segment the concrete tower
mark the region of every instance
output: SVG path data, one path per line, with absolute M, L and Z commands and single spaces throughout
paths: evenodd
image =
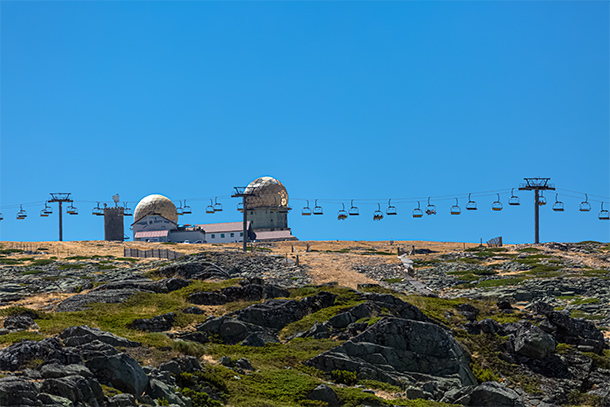
M 105 207 L 103 213 L 104 211 L 104 221 L 105 241 L 124 241 L 124 224 L 123 220 L 124 214 L 124 207 Z
M 246 218 L 251 222 L 253 231 L 262 231 L 289 230 L 287 220 L 287 215 L 289 210 L 287 190 L 281 182 L 274 178 L 265 176 L 256 179 L 249 184 L 245 192 L 254 195 L 246 197 L 246 204 L 248 213 Z

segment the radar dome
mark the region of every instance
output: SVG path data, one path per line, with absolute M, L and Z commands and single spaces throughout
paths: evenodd
M 245 191 L 246 194 L 254 194 L 251 196 L 247 196 L 246 201 L 249 209 L 254 208 L 276 206 L 288 208 L 288 194 L 286 189 L 282 183 L 276 179 L 271 177 L 266 176 L 258 178 L 250 183 L 247 187 Z
M 154 194 L 146 197 L 141 200 L 136 207 L 134 213 L 134 221 L 136 222 L 148 215 L 159 215 L 175 223 L 178 223 L 178 216 L 176 208 L 172 201 L 163 195 Z

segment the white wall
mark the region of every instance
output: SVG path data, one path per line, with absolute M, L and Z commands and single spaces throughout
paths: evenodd
M 169 230 L 173 230 L 177 228 L 177 225 L 171 222 L 160 216 L 156 215 L 148 215 L 136 223 L 132 226 L 134 241 L 136 240 L 135 236 L 137 232 L 148 231 Z M 154 241 L 159 241 L 158 238 L 149 238 L 149 239 L 154 239 Z M 146 239 L 138 239 L 141 240 L 148 240 Z
M 206 233 L 205 237 L 206 243 L 220 243 L 243 242 L 243 231 L 234 231 L 232 232 L 224 232 Z

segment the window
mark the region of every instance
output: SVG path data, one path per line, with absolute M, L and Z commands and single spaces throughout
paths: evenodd
M 243 237 L 243 232 L 240 232 L 240 237 Z
M 214 239 L 215 238 L 215 234 L 211 234 L 211 238 Z
M 221 238 L 225 238 L 225 234 L 221 234 L 220 236 Z
M 234 233 L 230 233 L 230 237 L 234 237 Z

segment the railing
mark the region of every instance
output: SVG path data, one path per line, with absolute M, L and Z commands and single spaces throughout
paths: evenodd
M 185 256 L 184 254 L 167 249 L 156 249 L 144 250 L 129 248 L 124 248 L 124 257 L 152 258 L 154 257 L 159 258 L 163 258 L 173 260 Z

